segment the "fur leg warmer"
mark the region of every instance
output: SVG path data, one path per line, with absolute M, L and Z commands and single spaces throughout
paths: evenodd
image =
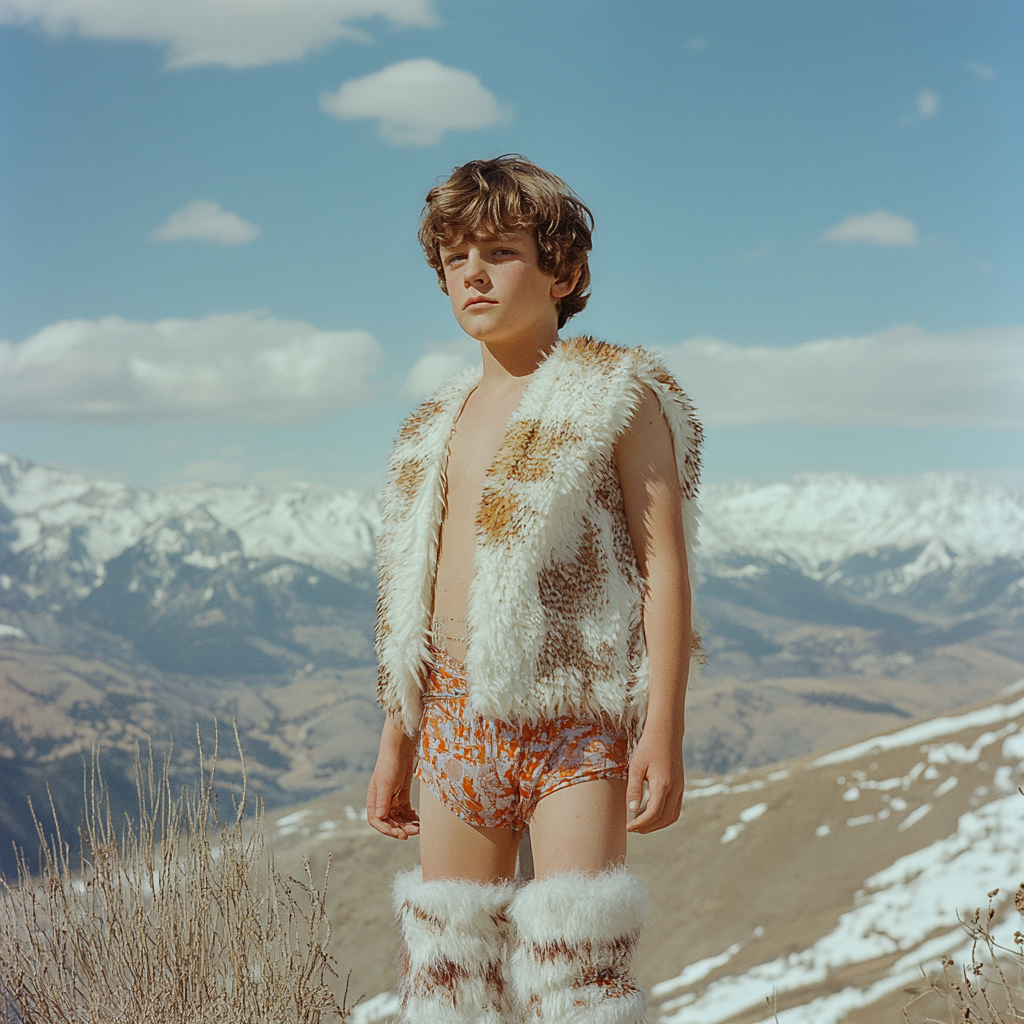
M 506 909 L 517 888 L 514 882 L 486 884 L 457 880 L 423 880 L 420 867 L 396 876 L 393 889 L 396 910 L 402 928 L 402 942 L 400 990 L 403 1008 L 402 1021 L 411 1024 L 505 1024 L 513 1019 L 510 1014 L 510 991 L 506 989 L 505 976 L 509 926 Z
M 518 933 L 518 944 L 512 956 L 513 985 L 528 1020 L 556 1024 L 643 1024 L 647 1020 L 644 995 L 630 975 L 631 958 L 651 905 L 645 887 L 623 869 L 613 869 L 597 875 L 565 874 L 531 882 L 516 895 L 509 912 Z

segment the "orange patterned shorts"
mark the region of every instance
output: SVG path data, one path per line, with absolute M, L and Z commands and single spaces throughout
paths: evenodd
M 435 651 L 423 698 L 424 709 L 418 745 L 417 777 L 446 807 L 463 820 L 476 827 L 508 827 L 524 830 L 540 798 L 578 783 L 600 779 L 624 779 L 628 778 L 629 744 L 626 732 L 605 721 L 563 716 L 535 725 L 515 725 L 481 716 L 468 707 L 468 690 L 464 664 L 446 653 Z

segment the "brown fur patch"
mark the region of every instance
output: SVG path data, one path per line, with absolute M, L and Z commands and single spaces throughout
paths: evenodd
M 699 634 L 693 633 L 691 639 L 691 658 L 695 659 L 699 665 L 707 665 L 707 656 L 704 648 L 702 639 Z
M 399 438 L 405 440 L 411 440 L 419 436 L 424 426 L 434 417 L 443 411 L 443 405 L 435 400 L 428 400 L 410 415 L 402 425 L 399 431 Z
M 477 532 L 484 540 L 493 543 L 511 539 L 518 533 L 514 521 L 520 506 L 518 500 L 512 495 L 488 488 L 483 493 L 476 519 Z
M 490 961 L 486 966 L 483 973 L 484 979 L 490 992 L 499 998 L 495 1001 L 500 1002 L 505 989 L 505 983 L 503 965 L 501 961 Z
M 639 570 L 628 525 L 621 486 L 613 458 L 599 466 L 597 484 L 594 497 L 597 507 L 605 510 L 612 519 L 612 541 L 615 558 L 620 571 L 625 579 L 633 585 L 639 582 Z
M 660 371 L 654 374 L 654 379 L 669 390 L 679 394 L 683 393 L 681 388 L 672 375 L 665 371 Z
M 388 692 L 391 682 L 391 676 L 388 670 L 382 662 L 378 660 L 376 688 L 378 703 L 384 706 L 388 699 Z
M 488 471 L 488 476 L 505 478 L 524 483 L 533 483 L 550 475 L 553 459 L 561 448 L 568 444 L 580 443 L 581 437 L 566 425 L 555 428 L 544 428 L 536 419 L 524 419 L 516 422 L 510 427 L 503 440 L 493 464 Z
M 541 964 L 559 962 L 573 975 L 567 982 L 573 989 L 598 988 L 603 998 L 622 998 L 637 991 L 637 987 L 630 974 L 630 965 L 638 937 L 637 933 L 631 932 L 610 942 L 588 943 L 571 943 L 563 940 L 546 943 L 533 943 L 528 948 L 533 959 Z M 588 1001 L 581 1000 L 573 1005 L 586 1006 Z
M 445 925 L 444 921 L 406 900 L 402 907 L 402 911 L 417 920 L 430 926 L 433 931 L 439 934 L 444 931 Z
M 461 983 L 470 977 L 470 973 L 464 965 L 449 959 L 439 959 L 426 965 L 417 981 L 424 982 L 427 991 L 441 989 L 449 993 L 454 1006 L 457 1000 L 457 991 Z
M 603 365 L 607 365 L 618 362 L 622 355 L 622 349 L 618 346 L 595 339 L 589 336 L 581 336 L 568 340 L 565 346 L 565 354 L 567 358 Z
M 395 479 L 395 485 L 405 501 L 409 502 L 413 499 L 423 481 L 426 471 L 426 466 L 421 460 L 413 459 L 403 462 L 399 467 Z
M 537 669 L 539 678 L 549 678 L 569 665 L 578 671 L 584 680 L 590 681 L 606 677 L 611 663 L 608 649 L 591 652 L 581 631 L 578 619 L 580 609 L 591 607 L 601 599 L 603 578 L 607 570 L 606 557 L 599 546 L 596 526 L 587 520 L 575 558 L 553 562 L 538 572 L 538 594 L 548 625 L 538 658 Z

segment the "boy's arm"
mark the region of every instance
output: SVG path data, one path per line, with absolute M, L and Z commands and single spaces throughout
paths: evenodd
M 685 695 L 691 652 L 691 599 L 682 514 L 682 501 L 671 435 L 656 395 L 645 386 L 645 395 L 627 430 L 616 444 L 615 457 L 624 499 L 627 522 L 640 570 L 647 583 L 643 612 L 643 624 L 650 671 L 649 697 L 646 723 L 630 762 L 627 801 L 630 811 L 639 809 L 645 780 L 650 795 L 646 809 L 627 824 L 627 831 L 648 833 L 675 823 L 681 811 L 684 781 L 682 752 Z
M 383 727 L 377 760 L 367 791 L 367 821 L 376 829 L 386 835 L 402 840 L 419 833 L 419 819 L 411 804 L 411 788 L 415 750 L 415 739 L 406 735 L 392 715 L 388 714 Z

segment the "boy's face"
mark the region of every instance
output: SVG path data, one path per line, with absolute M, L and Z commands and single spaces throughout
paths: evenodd
M 471 236 L 450 247 L 441 246 L 440 252 L 446 285 L 456 320 L 468 335 L 486 344 L 534 344 L 545 341 L 552 333 L 557 334 L 557 300 L 571 293 L 578 277 L 578 271 L 562 281 L 539 268 L 536 242 L 531 231 L 518 230 L 498 235 Z

